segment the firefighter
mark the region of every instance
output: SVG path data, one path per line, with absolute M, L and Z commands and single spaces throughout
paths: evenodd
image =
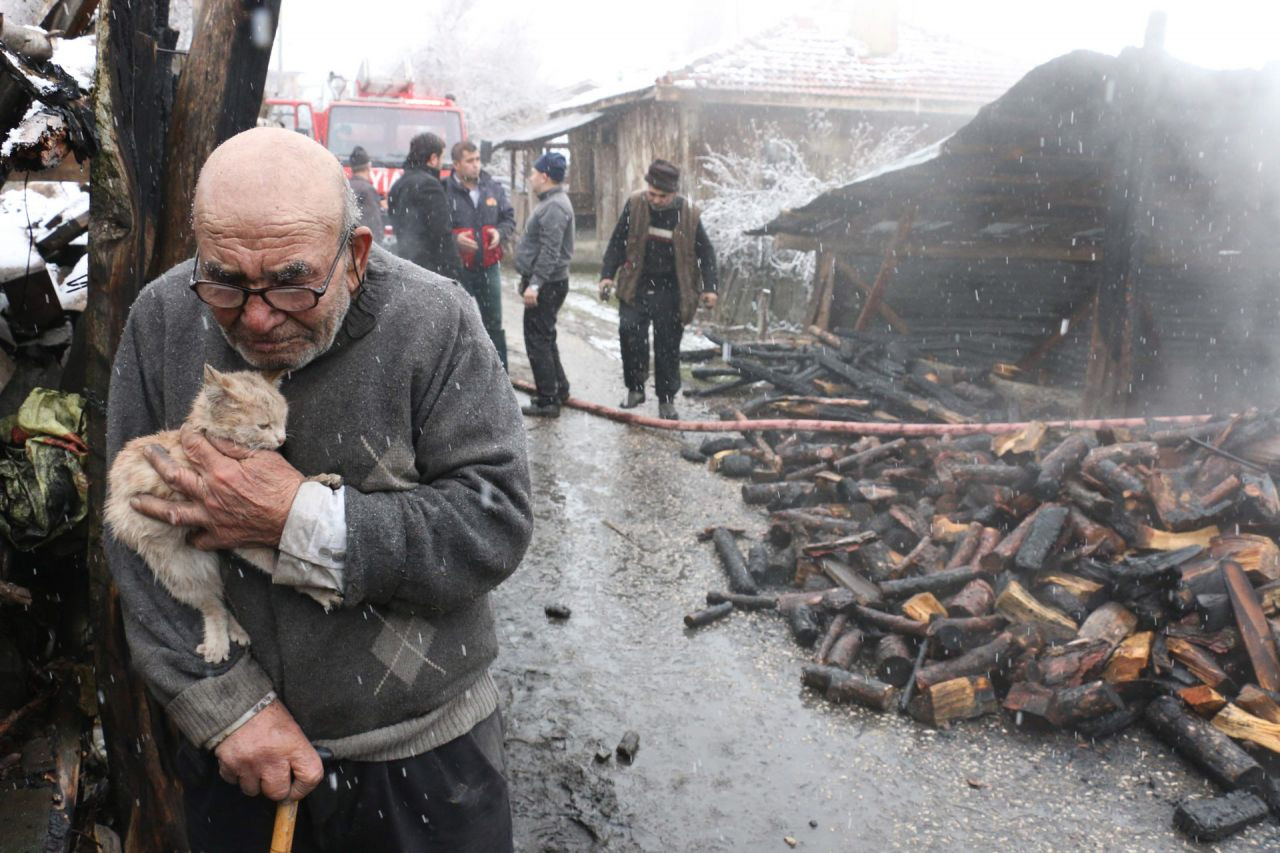
M 685 197 L 678 194 L 680 171 L 675 165 L 661 158 L 653 160 L 645 176 L 647 188 L 630 196 L 605 251 L 599 285 L 601 300 L 608 301 L 615 287 L 619 303 L 619 329 L 626 397 L 619 405 L 631 409 L 644 402 L 649 360 L 649 326 L 653 326 L 654 371 L 660 418 L 678 420 L 674 399 L 680 388 L 679 351 L 684 325 L 691 321 L 699 305 L 710 310 L 717 301 L 717 268 L 714 250 L 701 223 L 699 211 Z
M 464 140 L 455 144 L 451 150 L 453 172 L 444 184 L 452 216 L 453 231 L 463 267 L 461 285 L 476 299 L 484 325 L 505 367 L 508 362 L 502 316 L 500 266 L 503 242 L 511 239 L 515 229 L 515 212 L 501 185 L 482 169 L 480 154 L 474 141 Z
M 396 239 L 396 251 L 402 257 L 428 270 L 455 280 L 461 279 L 462 271 L 452 234 L 451 218 L 443 186 L 439 178 L 444 141 L 433 133 L 423 133 L 411 138 L 409 154 L 404 162 L 404 173 L 391 188 L 388 195 L 388 209 Z

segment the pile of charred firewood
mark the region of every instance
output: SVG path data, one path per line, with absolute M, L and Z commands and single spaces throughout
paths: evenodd
M 1280 752 L 1280 662 L 1271 618 L 1280 612 L 1280 499 L 1268 469 L 1280 450 L 1280 418 L 1251 413 L 1187 428 L 1058 433 L 1036 423 L 1014 434 L 837 442 L 812 434 L 707 440 L 700 449 L 722 470 L 733 457 L 747 503 L 768 507 L 772 522 L 766 542 L 751 545 L 745 558 L 729 528 L 708 529 L 727 574 L 728 591 L 708 593 L 708 607 L 685 618 L 693 628 L 740 609 L 777 611 L 801 645 L 816 649 L 802 682 L 834 702 L 900 710 L 933 727 L 1005 711 L 1020 725 L 1053 727 L 1100 739 L 1142 722 L 1232 796 L 1180 805 L 1176 822 L 1196 838 L 1217 838 L 1259 820 L 1280 803 L 1280 774 L 1267 778 L 1268 754 Z
M 707 334 L 719 347 L 681 353 L 686 362 L 719 358 L 723 366 L 696 366 L 691 369 L 692 378 L 713 384 L 683 392 L 687 397 L 710 398 L 748 389 L 757 393 L 735 409 L 747 417 L 779 417 L 864 422 L 919 421 L 960 424 L 980 420 L 1020 420 L 1027 416 L 1047 417 L 1069 411 L 1073 395 L 1046 394 L 1036 386 L 1005 379 L 1020 375 L 1017 366 L 988 363 L 978 366 L 960 367 L 936 362 L 933 352 L 898 336 L 865 332 L 837 336 L 815 328 L 793 341 L 732 342 Z

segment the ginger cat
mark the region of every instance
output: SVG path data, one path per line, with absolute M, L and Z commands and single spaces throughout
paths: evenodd
M 159 445 L 181 465 L 187 461 L 181 446 L 180 430 L 168 430 L 130 440 L 119 452 L 110 469 L 104 517 L 115 537 L 140 555 L 161 585 L 179 601 L 197 609 L 203 617 L 203 641 L 195 649 L 209 664 L 227 660 L 231 641 L 248 646 L 250 637 L 224 604 L 218 553 L 198 550 L 187 543 L 188 527 L 170 525 L 138 513 L 128 505 L 133 496 L 147 494 L 167 500 L 183 500 L 182 496 L 169 488 L 142 455 L 144 446 Z M 203 385 L 183 426 L 201 431 L 210 438 L 220 438 L 249 449 L 275 450 L 284 443 L 288 406 L 278 387 L 281 374 L 267 375 L 254 371 L 222 373 L 206 364 Z M 244 548 L 235 552 L 268 573 L 274 568 L 275 552 L 268 548 Z M 311 478 L 336 488 L 342 481 L 337 475 L 322 475 Z M 332 602 L 316 599 L 328 609 Z

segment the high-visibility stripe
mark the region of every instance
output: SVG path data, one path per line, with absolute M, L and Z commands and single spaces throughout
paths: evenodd
M 669 241 L 673 241 L 673 230 L 649 227 L 648 238 Z

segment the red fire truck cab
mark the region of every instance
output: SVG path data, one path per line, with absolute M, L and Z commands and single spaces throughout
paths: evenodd
M 450 97 L 418 96 L 410 79 L 369 78 L 366 66 L 362 66 L 353 97 L 346 96 L 346 82 L 331 73 L 330 82 L 335 96 L 320 106 L 299 100 L 269 98 L 264 103 L 262 123 L 290 128 L 314 137 L 345 164 L 356 145 L 363 147 L 371 159 L 371 180 L 383 197 L 400 174 L 412 137 L 425 132 L 433 132 L 445 141 L 444 160 L 449 160 L 451 145 L 465 138 L 466 130 L 463 112 Z

